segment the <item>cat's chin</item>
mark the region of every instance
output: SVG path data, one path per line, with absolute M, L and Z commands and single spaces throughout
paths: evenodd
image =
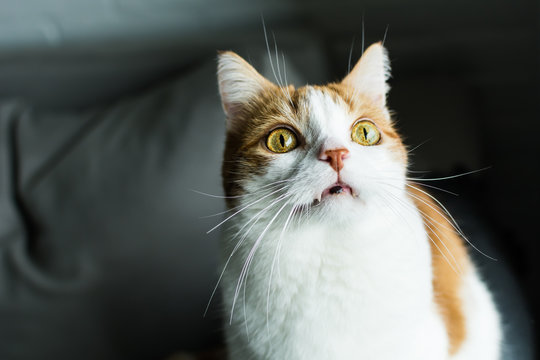
M 365 210 L 365 203 L 362 199 L 353 197 L 352 194 L 346 193 L 339 193 L 341 194 L 325 196 L 319 202 L 316 198 L 311 205 L 307 208 L 302 209 L 301 211 L 306 212 L 307 217 L 318 224 L 327 224 L 331 226 L 345 226 L 351 223 L 357 222 L 358 218 Z

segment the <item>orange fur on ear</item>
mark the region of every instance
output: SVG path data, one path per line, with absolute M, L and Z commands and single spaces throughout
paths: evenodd
M 248 63 L 242 57 L 231 51 L 219 52 L 218 61 L 218 82 L 223 108 L 227 116 L 228 120 L 235 118 L 242 107 L 255 97 L 267 89 L 275 88 L 275 85 L 260 74 Z
M 444 320 L 449 338 L 450 354 L 455 354 L 466 338 L 466 320 L 460 294 L 462 283 L 462 276 L 469 265 L 467 251 L 462 239 L 457 233 L 449 219 L 444 215 L 444 211 L 439 207 L 425 191 L 416 186 L 409 186 L 411 195 L 423 217 L 427 234 L 430 239 L 432 258 L 434 296 L 440 312 Z

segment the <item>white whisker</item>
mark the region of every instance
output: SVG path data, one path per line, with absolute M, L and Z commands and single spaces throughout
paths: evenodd
M 274 68 L 270 49 L 268 39 L 266 27 L 264 19 L 261 14 L 261 16 L 262 22 L 265 40 L 268 55 L 272 72 L 276 81 L 279 85 L 279 81 Z
M 268 337 L 270 337 L 269 324 L 269 310 L 270 296 L 271 286 L 276 259 L 278 259 L 278 256 L 280 253 L 282 243 L 284 234 L 287 228 L 293 214 L 297 206 L 292 206 L 291 210 L 288 215 L 281 232 L 278 241 L 272 262 L 269 278 L 267 294 L 266 312 L 267 330 Z
M 229 196 L 217 195 L 211 194 L 196 190 L 192 189 L 188 189 L 191 191 L 198 194 L 203 195 L 214 198 L 224 199 L 228 199 L 239 198 L 243 197 L 243 195 L 233 196 Z
M 243 282 L 244 282 L 244 286 L 247 286 L 247 273 L 252 260 L 255 253 L 259 245 L 261 240 L 264 236 L 269 228 L 278 216 L 288 203 L 285 203 L 278 211 L 267 225 L 263 231 L 259 236 L 252 247 L 245 262 L 241 271 L 240 275 L 235 292 L 232 304 L 230 323 L 232 323 L 233 315 L 236 302 L 239 292 Z
M 269 205 L 261 210 L 242 226 L 232 237 L 229 241 L 232 241 L 241 233 L 243 229 L 253 221 L 253 223 L 250 227 L 244 234 L 237 243 L 231 252 L 231 253 L 227 259 L 223 269 L 213 290 L 206 308 L 204 313 L 204 317 L 208 310 L 212 300 L 217 290 L 227 268 L 231 260 L 247 237 L 247 236 L 251 230 L 266 211 L 271 207 L 282 199 L 287 194 L 283 194 L 283 195 L 279 197 L 273 202 Z
M 461 268 L 458 263 L 455 257 L 444 242 L 433 228 L 426 223 L 426 221 L 428 222 L 436 228 L 435 224 L 430 220 L 426 218 L 433 219 L 419 209 L 411 205 L 406 203 L 402 200 L 390 193 L 389 195 L 393 196 L 395 200 L 399 202 L 406 210 L 413 211 L 417 210 L 420 214 L 423 219 L 424 225 L 429 228 L 434 235 L 438 238 L 441 243 L 453 260 L 455 264 L 459 271 L 453 266 L 437 244 L 430 235 L 426 233 L 426 234 L 433 244 L 438 250 L 447 262 L 450 267 L 457 273 L 461 274 Z
M 414 151 L 422 146 L 433 139 L 430 138 L 424 141 L 407 151 L 407 153 L 410 153 Z
M 491 168 L 491 166 L 490 166 L 479 169 L 455 175 L 445 177 L 435 178 L 407 178 L 407 180 L 424 181 L 435 181 L 451 179 L 460 177 L 480 172 Z
M 498 260 L 486 254 L 479 249 L 465 236 L 463 232 L 460 228 L 457 222 L 443 204 L 432 195 L 422 190 L 411 185 L 411 187 L 419 191 L 428 196 L 440 206 L 446 214 L 450 217 L 451 221 L 447 219 L 450 225 L 454 227 L 454 228 L 467 243 L 474 249 L 484 256 L 494 261 Z M 424 203 L 446 219 L 446 216 L 442 214 L 435 208 L 430 205 L 424 200 L 414 195 L 409 193 L 412 197 L 413 196 Z
M 350 73 L 351 69 L 351 67 L 352 55 L 354 46 L 355 38 L 353 37 L 351 44 L 350 50 L 349 52 L 347 74 Z
M 279 56 L 278 51 L 277 44 L 274 32 L 272 32 L 273 41 L 274 41 L 275 52 L 276 64 L 277 68 L 277 72 L 279 79 L 278 85 L 281 87 L 284 87 L 283 80 L 281 76 L 279 60 Z
M 412 181 L 408 181 L 410 182 L 406 184 L 407 186 L 411 186 L 409 183 L 412 183 L 420 185 L 426 187 L 441 191 L 455 196 L 459 196 L 459 194 L 453 192 L 445 189 L 427 184 L 422 184 L 418 182 Z
M 386 27 L 383 37 L 382 44 L 383 47 L 384 45 L 386 40 L 389 27 L 389 24 L 387 24 Z
M 233 217 L 238 214 L 244 210 L 261 201 L 269 196 L 270 196 L 284 189 L 286 187 L 283 187 L 270 193 L 251 203 L 243 207 L 239 210 L 234 213 L 208 231 L 207 230 L 207 234 L 211 232 L 229 220 Z

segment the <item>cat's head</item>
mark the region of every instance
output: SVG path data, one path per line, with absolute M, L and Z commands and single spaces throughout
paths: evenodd
M 310 216 L 336 220 L 349 220 L 361 215 L 370 206 L 381 206 L 392 201 L 392 194 L 403 191 L 407 164 L 407 152 L 393 125 L 386 103 L 386 95 L 389 88 L 386 82 L 389 75 L 389 65 L 386 51 L 379 42 L 369 47 L 352 70 L 341 82 L 320 86 L 306 86 L 296 89 L 292 86 L 278 86 L 265 78 L 239 56 L 229 51 L 219 54 L 218 76 L 220 93 L 227 120 L 227 135 L 223 167 L 223 181 L 229 207 L 239 206 L 259 209 L 270 206 L 275 210 L 287 207 L 300 211 L 309 212 Z

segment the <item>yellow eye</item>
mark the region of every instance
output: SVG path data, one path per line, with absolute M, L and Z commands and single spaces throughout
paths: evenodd
M 351 135 L 353 141 L 361 145 L 368 146 L 374 145 L 378 144 L 381 137 L 380 132 L 372 122 L 367 120 L 361 120 L 356 123 L 353 127 Z
M 296 136 L 293 131 L 286 128 L 279 128 L 272 131 L 268 136 L 266 140 L 266 144 L 269 150 L 276 153 L 285 153 L 290 151 L 297 147 L 297 141 Z

